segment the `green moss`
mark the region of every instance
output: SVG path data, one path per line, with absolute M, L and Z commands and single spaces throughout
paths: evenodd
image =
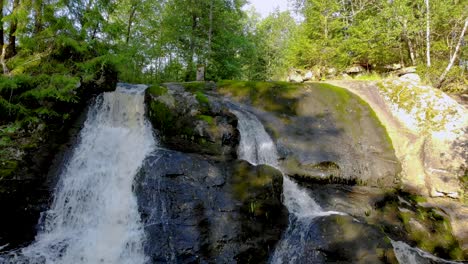
M 200 91 L 196 91 L 195 93 L 195 97 L 197 101 L 200 105 L 200 111 L 205 114 L 205 113 L 209 113 L 211 112 L 209 99 L 208 98 L 204 93 Z
M 389 100 L 399 108 L 403 110 L 408 114 L 414 117 L 417 124 L 423 130 L 443 130 L 448 121 L 452 111 L 451 109 L 441 109 L 441 107 L 437 101 L 442 98 L 443 95 L 441 91 L 435 89 L 431 90 L 425 87 L 415 86 L 408 87 L 407 85 L 401 84 L 397 85 L 392 83 L 386 83 L 382 82 L 378 84 L 379 89 L 384 93 Z M 435 100 L 431 98 L 439 98 Z
M 222 93 L 231 95 L 241 100 L 247 100 L 255 106 L 262 108 L 268 111 L 291 115 L 296 115 L 297 98 L 296 96 L 301 86 L 300 84 L 289 83 L 285 82 L 258 82 L 250 81 L 246 82 L 240 81 L 222 81 L 218 83 L 218 90 Z
M 168 132 L 172 130 L 173 128 L 173 122 L 175 121 L 175 117 L 173 116 L 172 112 L 164 103 L 152 100 L 151 101 L 149 105 L 149 116 L 151 121 L 155 127 L 156 128 L 164 132 Z
M 18 162 L 13 160 L 5 160 L 0 162 L 0 179 L 3 179 L 11 177 L 16 170 L 18 166 Z
M 422 249 L 443 258 L 458 259 L 463 259 L 463 253 L 458 242 L 452 233 L 452 229 L 448 218 L 436 209 L 419 206 L 418 203 L 426 200 L 421 197 L 398 191 L 391 191 L 380 201 L 376 205 L 376 209 L 375 213 L 372 217 L 371 222 L 382 226 L 385 232 L 389 234 L 398 234 L 413 242 Z M 395 231 L 401 229 L 400 231 Z
M 198 91 L 196 92 L 195 93 L 195 97 L 199 104 L 205 106 L 209 106 L 209 100 L 205 94 L 202 92 Z
M 186 83 L 181 83 L 181 84 L 184 88 L 187 91 L 193 93 L 197 92 L 201 92 L 207 89 L 208 88 L 206 83 L 204 82 L 184 82 Z
M 204 121 L 208 124 L 210 125 L 214 125 L 214 118 L 212 116 L 204 115 L 197 115 L 196 118 Z
M 166 94 L 167 94 L 168 90 L 166 87 L 161 86 L 157 85 L 153 85 L 153 86 L 148 87 L 147 92 L 148 93 L 155 96 L 160 96 Z
M 279 176 L 279 172 L 272 168 L 271 167 L 262 165 L 255 167 L 245 162 L 238 162 L 234 168 L 231 179 L 233 184 L 234 197 L 243 204 L 243 209 L 252 215 L 258 217 L 258 216 L 267 217 L 268 208 L 270 200 L 273 195 L 271 188 L 274 188 L 273 177 Z

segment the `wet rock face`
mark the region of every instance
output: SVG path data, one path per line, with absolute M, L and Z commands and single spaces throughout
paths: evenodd
M 341 182 L 355 182 L 359 184 L 383 187 L 396 187 L 399 183 L 399 174 L 401 167 L 385 128 L 381 124 L 370 107 L 358 97 L 341 88 L 324 84 L 311 83 L 303 86 L 275 87 L 262 87 L 257 89 L 256 97 L 239 98 L 241 102 L 251 103 L 255 108 L 249 109 L 257 115 L 276 142 L 281 161 L 281 165 L 285 173 L 299 180 L 306 181 L 310 179 L 322 179 Z M 221 92 L 235 94 L 231 89 L 222 87 Z
M 154 127 L 159 131 L 161 140 L 165 145 L 173 149 L 188 152 L 206 154 L 216 156 L 222 159 L 230 159 L 236 157 L 236 148 L 239 138 L 239 134 L 236 128 L 237 124 L 237 120 L 217 99 L 210 97 L 205 94 L 205 87 L 187 88 L 181 84 L 169 83 L 163 87 L 149 88 L 146 94 L 146 100 L 148 107 L 148 115 Z M 204 85 L 202 82 L 197 85 Z
M 221 162 L 197 155 L 167 150 L 158 150 L 147 158 L 135 182 L 135 190 L 147 237 L 145 250 L 152 263 L 261 263 L 266 261 L 287 224 L 287 211 L 281 202 L 282 188 L 282 176 L 280 172 L 268 166 L 254 166 L 243 161 Z
M 321 243 L 315 246 L 315 248 L 327 263 L 398 263 L 394 255 L 393 248 L 390 242 L 386 237 L 385 234 L 376 228 L 358 221 L 349 216 L 333 215 L 315 220 L 316 225 L 314 226 L 321 235 Z M 311 241 L 315 240 L 311 237 Z

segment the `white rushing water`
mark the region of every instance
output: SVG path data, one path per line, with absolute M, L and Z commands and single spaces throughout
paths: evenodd
M 146 86 L 140 85 L 122 85 L 118 86 L 116 91 L 105 93 L 99 96 L 90 108 L 84 127 L 80 133 L 80 139 L 62 173 L 54 195 L 54 199 L 50 209 L 43 216 L 43 227 L 38 233 L 35 240 L 31 245 L 10 254 L 4 261 L 8 263 L 75 264 L 92 264 L 96 263 L 111 264 L 134 264 L 145 263 L 147 259 L 143 251 L 144 233 L 138 210 L 136 197 L 132 190 L 134 178 L 146 155 L 150 153 L 155 145 L 151 127 L 145 118 L 144 93 Z
M 284 203 L 291 215 L 289 225 L 275 251 L 272 258 L 272 263 L 285 263 L 285 259 L 289 263 L 297 263 L 297 256 L 304 253 L 304 248 L 307 241 L 303 238 L 312 220 L 317 217 L 343 213 L 332 211 L 324 211 L 307 192 L 286 176 L 283 176 L 283 187 Z M 278 161 L 278 156 L 275 144 L 255 115 L 240 109 L 235 110 L 230 110 L 238 117 L 238 127 L 241 136 L 238 153 L 240 159 L 243 159 L 255 165 L 260 164 L 265 164 L 276 168 L 281 171 Z

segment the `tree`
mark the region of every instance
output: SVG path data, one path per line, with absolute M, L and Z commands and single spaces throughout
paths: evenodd
M 439 78 L 437 86 L 438 87 L 440 88 L 444 81 L 448 73 L 453 66 L 454 63 L 457 58 L 461 46 L 467 29 L 468 27 L 468 16 L 466 19 L 465 17 L 464 25 L 461 32 L 459 36 L 459 39 L 454 52 L 453 53 L 450 58 L 450 60 L 447 66 L 442 74 Z
M 430 7 L 429 0 L 425 0 L 426 8 L 426 55 L 427 67 L 431 67 L 431 63 L 430 48 L 431 47 L 430 42 Z

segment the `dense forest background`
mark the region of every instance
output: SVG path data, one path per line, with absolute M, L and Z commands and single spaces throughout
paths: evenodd
M 67 112 L 61 113 L 50 107 L 50 103 L 78 101 L 79 95 L 76 90 L 82 83 L 103 81 L 102 72 L 115 72 L 121 82 L 156 83 L 167 81 L 194 81 L 198 65 L 204 65 L 206 79 L 284 80 L 290 69 L 314 69 L 319 72 L 333 72 L 340 78 L 340 72 L 353 65 L 361 65 L 370 74 L 383 73 L 393 65 L 415 66 L 426 83 L 448 90 L 461 91 L 467 88 L 468 46 L 466 40 L 468 21 L 468 0 L 290 0 L 296 12 L 276 12 L 263 19 L 253 10 L 245 10 L 246 0 L 10 0 L 1 2 L 0 33 L 2 75 L 0 79 L 0 106 L 2 123 L 26 118 L 27 123 L 47 118 L 67 118 Z

